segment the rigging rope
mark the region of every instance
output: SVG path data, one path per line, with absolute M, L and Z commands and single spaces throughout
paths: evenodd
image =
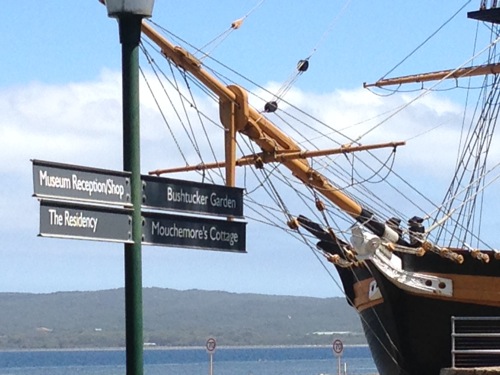
M 432 38 L 442 29 L 458 15 L 472 0 L 468 0 L 447 20 L 435 31 L 420 44 L 403 59 L 390 70 L 381 78 L 379 79 L 383 79 L 386 77 L 401 65 L 424 45 Z

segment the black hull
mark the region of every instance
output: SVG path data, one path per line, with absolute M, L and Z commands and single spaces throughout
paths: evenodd
M 500 316 L 500 307 L 456 302 L 451 299 L 440 299 L 427 296 L 413 294 L 399 288 L 368 262 L 371 276 L 377 282 L 382 298 L 377 304 L 360 310 L 360 315 L 367 340 L 375 363 L 381 375 L 439 375 L 441 369 L 451 367 L 452 362 L 451 353 L 451 316 Z M 351 268 L 355 280 L 366 280 L 368 272 L 362 268 Z
M 383 253 L 379 253 L 372 258 L 361 263 L 348 263 L 352 256 L 344 250 L 350 246 L 340 240 L 332 241 L 332 236 L 318 225 L 304 217 L 300 217 L 300 224 L 320 240 L 317 245 L 331 256 L 342 282 L 347 301 L 358 310 L 369 346 L 380 375 L 439 375 L 442 368 L 452 367 L 452 317 L 485 317 L 500 316 L 500 261 L 493 259 L 487 264 L 475 259 L 467 252 L 463 251 L 464 261 L 461 265 L 432 253 L 419 256 L 399 253 L 391 255 L 399 257 L 392 262 Z M 485 366 L 500 366 L 500 355 L 496 355 L 484 362 Z

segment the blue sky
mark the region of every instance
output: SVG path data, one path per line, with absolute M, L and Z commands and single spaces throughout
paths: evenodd
M 108 99 L 116 106 L 120 93 L 120 50 L 116 21 L 108 18 L 104 7 L 97 1 L 24 0 L 4 3 L 1 38 L 2 52 L 0 82 L 0 136 L 1 162 L 0 233 L 3 243 L 0 252 L 0 292 L 30 292 L 41 293 L 68 290 L 92 290 L 123 287 L 123 246 L 119 244 L 38 238 L 38 202 L 32 197 L 31 158 L 113 169 L 121 168 L 121 119 L 111 115 Z M 261 84 L 285 82 L 299 60 L 306 57 L 316 48 L 309 70 L 296 84 L 296 89 L 320 97 L 339 90 L 352 94 L 360 91 L 363 81 L 374 81 L 388 72 L 467 2 L 428 1 L 398 2 L 383 0 L 378 2 L 317 0 L 313 1 L 267 0 L 249 16 L 244 25 L 214 51 L 214 57 Z M 339 287 L 309 250 L 294 240 L 249 221 L 247 235 L 247 255 L 152 247 L 143 247 L 143 285 L 180 289 L 201 289 L 327 297 L 342 295 Z M 215 2 L 186 0 L 179 3 L 157 0 L 153 17 L 154 21 L 195 45 L 203 45 L 257 5 L 258 0 L 224 1 Z M 471 56 L 476 23 L 466 19 L 466 12 L 477 9 L 480 1 L 472 1 L 432 41 L 397 68 L 392 75 L 401 75 L 459 66 Z M 162 144 L 154 144 L 150 150 L 145 150 L 144 171 L 163 166 L 153 161 Z M 356 104 L 362 112 L 366 91 Z M 325 102 L 324 109 L 338 104 Z

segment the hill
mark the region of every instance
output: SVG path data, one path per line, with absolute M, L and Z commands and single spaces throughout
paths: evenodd
M 216 337 L 219 345 L 228 346 L 257 345 L 288 345 L 331 344 L 333 336 L 327 333 L 340 331 L 344 334 L 335 333 L 335 337 L 340 337 L 348 344 L 365 343 L 358 316 L 343 298 L 320 298 L 247 294 L 197 290 L 179 291 L 170 289 L 146 288 L 143 293 L 144 319 L 144 341 L 161 346 L 203 346 L 208 337 Z M 125 346 L 124 289 L 87 292 L 61 292 L 48 294 L 0 293 L 0 349 L 121 347 Z

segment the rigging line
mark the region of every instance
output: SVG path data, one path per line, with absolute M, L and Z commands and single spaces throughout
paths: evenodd
M 196 50 L 195 53 L 200 52 L 204 55 L 199 59 L 202 60 L 207 57 L 231 34 L 241 26 L 241 25 L 250 15 L 252 13 L 262 5 L 265 0 L 261 0 L 261 1 L 242 17 L 234 21 L 229 28 L 216 37 L 211 41 L 207 43 L 203 46 Z M 207 52 L 202 51 L 210 45 L 212 45 L 211 50 Z
M 278 208 L 277 208 L 275 204 L 271 206 L 262 202 L 259 197 L 254 198 L 253 196 L 249 197 L 245 196 L 248 202 L 260 208 L 260 209 L 265 211 L 270 215 L 277 220 L 277 222 L 282 224 L 276 224 L 276 226 L 280 226 L 281 227 L 283 223 L 282 221 L 282 217 L 280 217 L 276 214 L 283 212 Z M 266 216 L 266 217 L 269 221 L 272 218 Z M 261 214 L 259 214 L 263 216 L 265 215 Z
M 368 177 L 356 182 L 356 184 L 362 184 L 366 182 L 369 183 L 373 184 L 380 183 L 385 180 L 386 180 L 390 173 L 391 173 L 395 160 L 395 155 L 396 149 L 394 148 L 392 152 L 387 158 L 387 159 L 384 163 L 380 165 L 379 169 L 373 172 L 372 176 Z M 387 173 L 385 177 L 381 177 L 379 181 L 371 181 L 372 178 L 379 175 L 384 168 L 387 168 Z M 353 169 L 353 173 L 356 173 L 357 177 L 361 177 L 361 175 Z M 388 168 L 387 166 L 390 160 L 392 164 Z
M 184 161 L 187 165 L 187 159 L 180 146 L 179 142 L 176 137 L 174 132 L 169 123 L 156 97 L 153 93 L 152 87 L 151 86 L 145 75 L 143 70 L 139 67 L 141 74 L 143 77 L 157 107 L 160 112 L 160 114 L 166 124 L 172 138 L 177 147 L 180 154 L 184 160 Z
M 483 184 L 478 191 L 478 192 L 482 192 L 483 191 L 489 186 L 495 182 L 500 179 L 500 174 L 491 179 L 488 183 Z M 466 191 L 471 185 L 475 185 L 479 179 L 484 178 L 480 176 L 477 180 L 473 181 L 467 186 L 466 186 L 454 196 L 449 198 L 451 200 L 455 200 L 455 198 L 459 195 L 463 194 L 463 191 Z M 454 208 L 454 210 L 466 204 L 472 199 L 474 199 L 474 196 L 469 196 L 466 200 L 462 201 L 460 205 Z M 489 171 L 485 172 L 485 176 L 490 174 L 491 173 L 500 166 L 500 162 L 497 163 L 497 164 L 492 167 Z M 447 217 L 446 221 L 451 220 L 455 223 L 459 225 L 461 225 L 461 224 L 451 217 Z M 431 217 L 432 214 L 427 216 Z
M 435 31 L 420 44 L 408 55 L 401 61 L 383 76 L 381 79 L 383 79 L 386 77 L 401 65 L 410 57 L 415 53 L 425 44 L 432 38 L 462 11 L 472 0 L 468 0 L 447 20 Z
M 472 223 L 477 219 L 481 220 L 481 214 L 476 215 L 472 214 L 476 211 L 477 202 L 480 189 L 480 184 L 485 184 L 483 176 L 485 176 L 484 171 L 486 167 L 486 162 L 490 147 L 491 135 L 495 127 L 495 121 L 492 120 L 498 117 L 498 112 L 499 108 L 495 106 L 493 109 L 496 112 L 488 116 L 490 120 L 487 124 L 488 131 L 485 136 L 481 139 L 482 143 L 479 147 L 481 151 L 486 143 L 486 148 L 484 152 L 484 156 L 478 153 L 475 164 L 475 167 L 479 167 L 477 170 L 478 179 L 477 183 L 470 184 L 470 188 L 467 194 L 470 194 L 472 198 L 469 205 L 469 214 L 466 218 L 465 223 L 466 228 L 471 228 L 476 226 Z M 481 228 L 478 224 L 477 228 L 478 232 Z M 479 210 L 482 211 L 482 207 L 480 204 Z M 484 174 L 480 174 L 482 170 Z M 480 195 L 484 197 L 484 193 Z M 489 108 L 491 108 L 490 104 Z
M 171 82 L 167 77 L 163 71 L 150 56 L 146 49 L 142 49 L 148 60 L 152 69 L 160 84 L 166 97 L 167 97 L 171 107 L 184 130 L 189 140 L 193 146 L 198 155 L 201 157 L 199 148 L 196 142 L 196 137 L 192 137 L 187 129 L 181 116 L 177 109 L 177 107 L 168 93 L 168 91 L 160 78 L 158 74 L 158 69 L 166 80 L 177 93 L 180 94 L 180 90 L 174 75 L 172 65 L 169 61 L 169 65 L 171 72 L 171 76 L 175 82 Z M 183 104 L 184 114 L 189 123 L 189 116 Z M 182 95 L 180 95 L 181 103 L 184 104 L 184 102 L 182 99 Z M 155 94 L 152 92 L 153 97 L 156 99 Z
M 441 123 L 431 128 L 424 130 L 421 132 L 411 137 L 406 139 L 406 142 L 408 142 L 412 141 L 417 138 L 424 136 L 424 135 L 434 131 L 439 128 L 449 123 L 449 121 L 444 121 L 446 122 L 441 122 Z
M 246 213 L 245 217 L 256 222 L 270 226 L 270 227 L 284 231 L 288 234 L 292 234 L 292 232 L 278 223 L 282 221 L 276 215 L 273 211 L 268 210 L 264 207 L 260 207 L 260 205 L 256 204 L 259 208 L 257 209 L 250 205 L 246 207 L 255 213 L 260 219 L 247 214 Z M 276 221 L 275 223 L 271 220 L 273 217 Z M 251 203 L 256 202 L 252 200 Z
M 252 194 L 254 193 L 261 188 L 263 188 L 265 191 L 265 184 L 267 179 L 270 178 L 270 175 L 266 176 L 265 175 L 263 180 L 261 180 L 254 169 L 252 167 L 251 171 L 252 170 L 255 177 L 259 182 L 259 184 L 254 188 L 246 193 L 247 196 Z M 278 168 L 278 166 L 277 165 L 272 168 Z
M 291 219 L 293 217 L 292 216 L 284 201 L 278 192 L 274 185 L 272 181 L 269 177 L 272 173 L 268 174 L 264 167 L 261 172 L 266 176 L 265 180 L 267 183 L 270 192 L 268 193 L 271 198 L 271 199 L 275 200 L 275 202 L 287 219 Z M 274 168 L 274 170 L 277 170 L 278 166 L 277 164 Z
M 457 148 L 456 165 L 458 167 L 458 161 L 460 153 L 460 149 L 462 144 L 464 131 L 465 128 L 467 111 L 469 100 L 470 92 L 471 91 L 467 90 L 464 100 L 464 109 L 462 117 L 461 130 L 460 134 L 459 147 Z M 478 45 L 479 27 L 479 23 L 476 23 L 476 28 L 474 41 L 472 49 L 472 55 L 475 56 L 476 54 L 476 50 Z M 468 86 L 470 87 L 472 81 L 472 77 L 468 77 Z M 471 63 L 473 65 L 474 60 L 472 60 Z
M 341 286 L 325 263 L 322 259 L 318 254 L 320 252 L 316 250 L 316 246 L 313 247 L 310 243 L 310 242 L 299 229 L 297 229 L 298 235 L 303 238 L 302 239 L 302 243 L 303 242 L 308 246 L 312 253 L 333 282 L 351 305 L 352 306 L 354 306 L 354 301 L 351 300 L 347 295 Z M 361 315 L 359 315 L 361 318 L 362 319 Z
M 245 137 L 239 137 L 242 142 L 238 142 L 237 145 L 238 149 L 242 155 L 248 154 L 255 155 L 258 153 L 255 148 L 255 144 Z M 255 191 L 261 187 L 265 190 L 265 184 L 267 176 L 264 180 L 259 179 L 262 177 L 257 173 L 259 168 L 255 167 L 256 168 L 250 168 L 251 171 L 256 180 L 260 183 L 256 188 L 249 192 L 247 190 L 247 195 Z M 273 167 L 273 171 L 279 167 L 279 164 L 277 164 Z M 240 143 L 242 143 L 248 148 L 244 150 Z M 245 151 L 250 150 L 250 153 Z M 248 167 L 243 170 L 248 170 Z M 271 170 L 271 176 L 273 172 Z
M 294 187 L 296 181 L 291 179 L 287 177 L 280 171 L 278 171 L 279 176 L 274 177 L 282 183 L 289 187 L 300 199 L 305 206 L 304 209 L 307 209 L 316 219 L 320 221 L 320 217 L 317 212 L 318 211 L 311 208 L 314 206 L 314 200 L 310 199 L 312 194 L 307 195 L 302 191 Z M 329 202 L 327 200 L 328 207 L 333 208 L 332 212 L 338 217 L 350 224 L 351 220 L 347 220 L 345 216 L 341 215 L 346 215 L 344 212 L 339 210 Z M 321 191 L 316 190 L 309 186 L 306 186 L 309 191 Z M 300 183 L 298 186 L 304 187 L 304 184 Z M 337 229 L 340 231 L 340 225 Z
M 364 88 L 374 95 L 378 96 L 383 98 L 392 96 L 397 93 L 413 93 L 418 92 L 425 89 L 424 82 L 418 82 L 422 84 L 421 88 L 409 89 L 404 90 L 400 88 L 404 85 L 400 83 L 397 88 L 393 89 L 386 87 L 377 87 L 377 91 L 374 90 L 370 87 Z M 480 90 L 484 88 L 481 86 L 471 86 L 473 85 L 463 86 L 459 85 L 457 80 L 455 77 L 455 83 L 453 87 L 442 88 L 438 88 L 426 89 L 433 92 L 445 92 L 457 89 L 472 91 L 473 90 Z M 379 90 L 384 91 L 388 91 L 387 95 L 377 92 Z M 471 79 L 471 77 L 468 78 Z
M 203 162 L 203 160 L 197 138 L 194 133 L 194 132 L 190 117 L 186 108 L 184 100 L 180 100 L 184 114 L 186 120 L 188 125 L 189 131 L 186 128 L 186 133 L 190 134 L 189 138 L 192 139 L 192 144 L 201 161 Z M 175 85 L 175 89 L 180 92 L 179 86 L 173 70 L 172 64 L 169 65 L 171 72 Z M 186 87 L 191 97 L 191 106 L 195 105 L 195 101 L 189 86 L 186 84 Z M 186 83 L 185 74 L 184 76 L 183 71 L 177 70 L 184 79 L 185 83 Z
M 458 189 L 460 187 L 460 183 L 468 173 L 472 177 L 474 176 L 465 169 L 465 167 L 470 164 L 475 150 L 483 147 L 477 143 L 482 142 L 483 143 L 489 139 L 492 129 L 486 135 L 488 138 L 483 137 L 481 141 L 475 134 L 483 134 L 481 128 L 486 123 L 494 127 L 494 121 L 491 119 L 498 116 L 498 112 L 491 116 L 489 113 L 489 109 L 491 109 L 491 103 L 498 101 L 490 96 L 494 95 L 498 95 L 498 89 L 490 92 L 489 97 L 486 101 L 485 105 L 479 115 L 480 119 L 475 128 L 470 128 L 467 136 L 464 142 L 464 147 L 461 151 L 461 158 L 458 159 L 456 172 L 447 194 L 450 198 L 448 203 L 443 203 L 450 207 L 454 198 L 451 194 L 454 189 L 456 193 L 455 197 L 459 194 Z M 457 174 L 461 170 L 462 172 L 460 176 Z M 498 78 L 494 79 L 498 84 Z M 472 137 L 474 144 L 470 142 Z M 465 166 L 459 169 L 460 165 Z M 479 160 L 475 160 L 477 165 Z M 458 184 L 455 189 L 454 186 L 455 184 Z M 490 119 L 488 123 L 486 119 Z M 470 183 L 474 183 L 472 180 Z M 485 156 L 486 159 L 487 152 Z
M 308 59 L 314 55 L 317 51 L 318 50 L 320 45 L 324 43 L 336 24 L 340 18 L 340 17 L 346 10 L 350 4 L 352 0 L 347 0 L 340 11 L 334 18 L 316 44 L 313 48 L 310 54 L 307 59 Z
M 235 29 L 231 26 L 213 39 L 201 47 L 196 49 L 193 53 L 193 55 L 194 55 L 199 52 L 203 55 L 198 59 L 201 61 L 206 57 L 210 55 Z M 203 50 L 209 46 L 209 45 L 213 45 L 210 51 L 205 51 Z
M 213 147 L 212 143 L 208 134 L 202 118 L 199 113 L 199 111 L 196 111 L 199 122 L 202 128 L 205 135 L 206 140 L 209 146 L 212 156 L 216 161 L 217 159 L 216 154 Z M 186 76 L 185 72 L 181 72 L 182 77 L 183 76 L 186 87 L 188 90 L 193 103 L 197 102 L 196 101 Z M 217 168 L 219 176 L 222 177 L 223 175 L 221 168 Z M 203 159 L 200 153 L 200 159 L 203 164 Z M 193 137 L 194 135 L 195 137 L 194 132 L 193 132 Z M 190 129 L 193 131 L 192 128 Z
M 291 189 L 302 202 L 307 209 L 319 220 L 320 218 L 318 214 L 317 215 L 317 210 L 313 210 L 311 207 L 313 206 L 312 201 L 309 196 L 305 194 L 297 189 L 295 189 L 290 179 L 287 178 L 282 172 L 278 170 L 279 177 L 276 177 L 276 178 Z M 311 202 L 307 202 L 308 198 Z
M 195 108 L 199 118 L 201 113 L 198 109 L 191 91 L 189 90 L 191 94 L 191 101 L 182 94 L 174 74 L 171 63 L 169 64 L 171 71 L 171 76 L 176 83 L 172 83 L 154 61 L 149 53 L 145 49 L 144 52 L 160 84 L 163 88 L 165 94 L 169 99 L 170 103 L 180 122 L 183 125 L 187 135 L 201 160 L 203 160 L 197 140 L 193 130 L 189 116 L 185 107 L 185 102 L 188 102 L 192 108 Z M 192 138 L 188 132 L 181 117 L 173 103 L 158 74 L 157 69 L 162 73 L 166 81 L 176 90 L 179 95 L 185 115 L 189 123 L 191 130 Z M 154 99 L 161 113 L 165 123 L 168 124 L 165 116 L 154 93 L 151 92 Z M 174 137 L 177 147 L 183 157 L 186 165 L 189 165 L 177 139 Z M 204 123 L 200 117 L 200 123 Z M 171 135 L 174 131 L 170 129 Z M 178 72 L 182 74 L 182 70 Z M 213 178 L 210 179 L 213 183 Z
M 218 98 L 213 92 L 209 90 L 195 79 L 194 79 L 192 75 L 187 75 L 190 77 L 191 81 L 192 82 L 205 94 L 215 102 L 218 102 Z M 173 86 L 173 85 L 163 71 L 156 62 L 157 61 L 153 60 L 158 70 L 162 72 L 163 77 Z M 182 96 L 182 99 L 188 102 L 190 102 L 189 101 L 187 97 L 181 92 L 178 93 Z M 153 48 L 162 58 L 164 60 L 170 61 L 164 57 L 161 53 L 154 48 Z M 196 105 L 193 103 L 188 103 L 191 104 L 189 105 L 193 107 Z M 181 71 L 181 67 L 177 67 L 177 70 Z M 152 47 L 151 43 L 148 42 L 148 45 Z

